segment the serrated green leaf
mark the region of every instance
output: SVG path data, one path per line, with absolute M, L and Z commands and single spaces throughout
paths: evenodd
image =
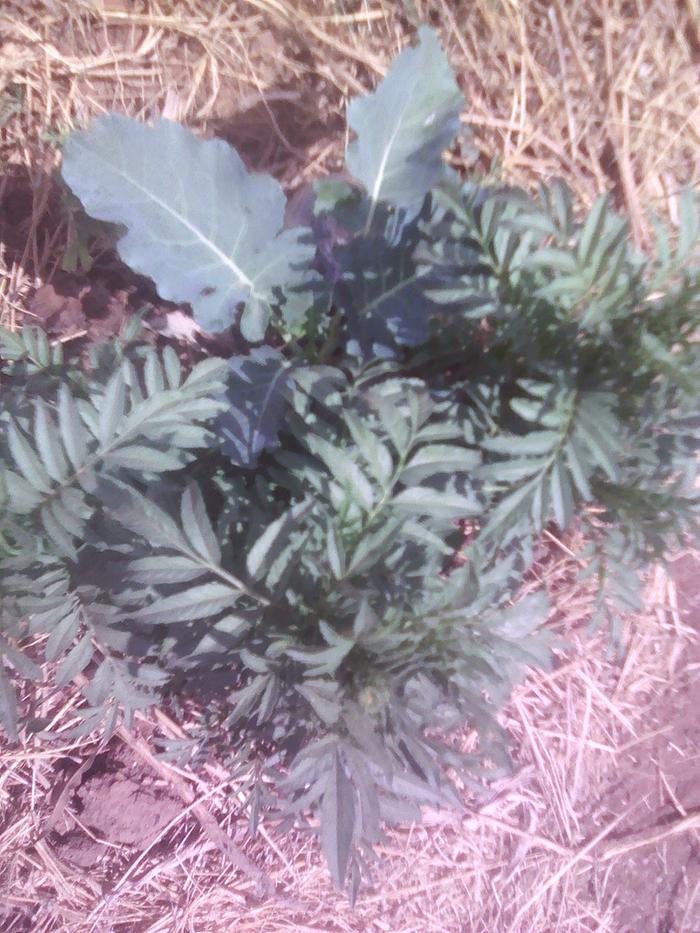
M 165 390 L 165 381 L 163 371 L 155 351 L 151 351 L 147 356 L 143 371 L 146 390 L 148 395 L 154 395 Z
M 570 437 L 567 442 L 565 448 L 566 459 L 577 490 L 584 500 L 589 500 L 593 497 L 588 480 L 588 465 L 578 444 L 574 437 Z
M 7 491 L 7 501 L 4 505 L 8 512 L 20 515 L 31 513 L 41 503 L 43 498 L 41 492 L 20 476 L 12 471 L 5 470 L 3 476 Z
M 307 681 L 299 685 L 294 688 L 306 699 L 325 725 L 331 726 L 337 722 L 340 716 L 342 705 L 335 697 L 337 689 L 334 683 L 326 681 Z
M 155 547 L 173 547 L 180 550 L 187 550 L 188 546 L 183 534 L 169 515 L 152 501 L 138 493 L 134 489 L 114 484 L 100 491 L 110 513 L 117 522 L 148 541 Z
M 513 457 L 518 456 L 525 456 L 542 455 L 550 453 L 562 439 L 560 433 L 555 431 L 532 431 L 524 435 L 502 435 L 484 438 L 480 445 L 488 451 Z
M 74 400 L 67 384 L 63 383 L 59 388 L 58 401 L 58 419 L 59 429 L 64 448 L 72 466 L 77 470 L 84 464 L 87 454 L 87 435 Z
M 546 594 L 538 593 L 523 598 L 513 605 L 501 611 L 488 626 L 502 637 L 512 640 L 522 639 L 531 633 L 545 622 L 549 608 L 549 604 Z
M 97 426 L 97 437 L 104 444 L 113 440 L 120 422 L 124 416 L 126 397 L 126 389 L 123 372 L 120 368 L 110 380 L 105 390 L 104 396 L 100 404 Z
M 246 560 L 247 571 L 253 579 L 261 579 L 267 572 L 285 544 L 290 534 L 299 524 L 312 508 L 313 502 L 306 500 L 293 506 L 272 522 L 268 526 L 249 550 Z
M 3 666 L 1 658 L 0 659 L 0 720 L 5 730 L 10 741 L 14 742 L 18 740 L 18 714 L 17 703 L 15 693 Z
M 564 236 L 569 237 L 573 231 L 573 209 L 571 191 L 566 183 L 559 179 L 556 179 L 551 186 L 551 199 L 553 210 L 553 215 L 559 230 Z
M 48 507 L 53 517 L 56 521 L 66 532 L 70 536 L 74 538 L 80 538 L 83 534 L 85 529 L 83 520 L 80 513 L 77 513 L 65 507 L 64 503 L 67 499 L 66 491 L 61 490 L 64 493 L 62 501 L 54 500 Z
M 77 607 L 74 607 L 55 625 L 50 634 L 45 646 L 45 656 L 47 661 L 51 662 L 64 652 L 77 636 L 80 624 L 80 619 Z
M 63 687 L 70 681 L 83 671 L 91 661 L 94 654 L 91 636 L 88 632 L 74 646 L 58 666 L 55 676 L 55 682 L 58 687 Z
M 576 424 L 576 436 L 589 450 L 596 464 L 601 467 L 614 483 L 619 479 L 619 473 L 613 458 L 617 451 L 617 442 L 616 438 L 611 444 L 609 437 L 601 432 L 592 422 L 579 418 Z
M 483 465 L 475 471 L 475 477 L 494 483 L 510 483 L 519 481 L 540 472 L 547 467 L 549 460 L 533 458 L 516 459 Z
M 61 444 L 58 432 L 46 404 L 43 399 L 36 399 L 34 405 L 35 417 L 34 424 L 36 444 L 43 466 L 53 481 L 61 482 L 67 474 L 68 466 Z
M 177 353 L 173 347 L 169 345 L 163 349 L 162 358 L 163 368 L 167 382 L 169 388 L 174 390 L 180 386 L 182 379 L 182 367 Z
M 389 450 L 381 441 L 377 435 L 359 418 L 352 412 L 348 412 L 345 416 L 345 422 L 353 439 L 364 459 L 369 470 L 378 482 L 386 484 L 393 472 L 393 459 Z
M 343 577 L 345 568 L 345 555 L 342 541 L 335 527 L 329 519 L 326 529 L 327 539 L 327 555 L 330 567 L 333 574 L 336 579 L 340 579 Z
M 152 625 L 165 624 L 175 624 L 208 618 L 233 607 L 239 595 L 232 587 L 225 584 L 212 582 L 198 585 L 158 600 L 127 615 L 144 624 Z
M 130 561 L 128 565 L 128 574 L 135 581 L 153 585 L 184 583 L 190 582 L 204 575 L 208 572 L 207 568 L 195 562 L 187 556 L 168 554 L 168 555 L 144 557 Z
M 42 668 L 11 644 L 0 638 L 0 658 L 4 656 L 18 673 L 22 676 L 34 682 L 41 682 L 43 678 Z
M 41 520 L 46 533 L 55 547 L 59 554 L 63 555 L 74 561 L 77 557 L 77 553 L 72 534 L 57 520 L 51 507 L 45 505 L 41 510 Z
M 561 466 L 558 460 L 553 465 L 550 475 L 550 495 L 556 522 L 561 530 L 565 530 L 571 522 L 574 506 L 571 488 L 567 473 Z
M 604 229 L 609 200 L 607 195 L 602 195 L 597 198 L 589 212 L 579 236 L 577 249 L 579 265 L 584 266 L 590 262 L 594 250 L 601 237 Z
M 320 810 L 320 825 L 321 847 L 334 880 L 339 888 L 343 887 L 352 852 L 355 830 L 355 792 L 336 751 L 333 758 L 326 782 Z
M 516 397 L 510 400 L 510 406 L 515 413 L 524 420 L 533 423 L 540 422 L 542 418 L 543 406 L 541 402 L 530 399 Z
M 427 487 L 415 486 L 401 492 L 391 500 L 391 505 L 394 510 L 399 512 L 417 515 L 427 515 L 440 518 L 458 518 L 477 514 L 479 509 L 475 501 L 455 493 L 441 492 Z
M 677 255 L 680 261 L 688 257 L 700 234 L 700 216 L 698 209 L 696 192 L 689 188 L 685 188 L 681 193 L 679 200 L 679 235 Z
M 152 472 L 158 473 L 180 469 L 183 464 L 183 458 L 179 453 L 175 452 L 162 451 L 145 445 L 135 444 L 117 448 L 105 455 L 104 459 L 106 463 L 113 467 L 120 467 L 135 471 Z
M 251 682 L 233 694 L 229 698 L 233 705 L 233 709 L 227 718 L 227 724 L 232 725 L 238 721 L 251 715 L 255 710 L 256 706 L 268 685 L 272 675 L 265 673 L 253 678 Z
M 577 276 L 580 270 L 576 258 L 569 252 L 565 250 L 553 247 L 542 247 L 527 260 L 526 266 L 533 269 L 544 268 L 548 268 L 565 275 Z
M 342 639 L 338 643 L 327 648 L 315 649 L 286 648 L 284 653 L 291 658 L 307 666 L 306 677 L 318 677 L 335 673 L 354 646 L 354 641 Z
M 399 478 L 403 484 L 408 485 L 419 483 L 435 475 L 446 473 L 451 475 L 462 472 L 468 473 L 473 472 L 480 463 L 481 458 L 477 451 L 451 445 L 431 444 L 420 448 L 409 460 Z
M 405 519 L 401 518 L 391 518 L 383 523 L 378 529 L 365 533 L 355 548 L 346 572 L 347 577 L 362 573 L 369 569 L 374 562 L 378 561 L 395 546 L 396 536 L 398 531 Z
M 372 485 L 358 465 L 340 448 L 336 447 L 321 437 L 310 435 L 304 439 L 309 450 L 319 458 L 328 469 L 333 479 L 352 495 L 354 501 L 366 511 L 370 511 L 375 501 L 375 495 Z
M 287 391 L 291 381 L 292 367 L 278 350 L 266 346 L 253 349 L 248 356 L 233 356 L 229 361 L 229 374 L 227 398 L 229 403 L 226 410 L 220 413 L 216 423 L 216 429 L 223 451 L 234 464 L 248 468 L 254 467 L 263 451 L 277 447 L 279 434 L 288 405 Z
M 221 563 L 221 551 L 215 534 L 207 513 L 205 504 L 199 486 L 193 483 L 189 485 L 182 496 L 181 505 L 181 519 L 184 532 L 195 551 L 206 560 L 217 566 Z
M 48 493 L 51 488 L 51 480 L 40 460 L 14 421 L 10 421 L 7 431 L 7 436 L 11 454 L 20 472 L 29 484 L 41 493 Z

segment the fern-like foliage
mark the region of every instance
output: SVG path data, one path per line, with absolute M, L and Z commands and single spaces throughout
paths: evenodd
M 449 771 L 473 786 L 509 761 L 497 711 L 526 667 L 550 663 L 544 596 L 518 597 L 538 535 L 582 523 L 589 546 L 581 558 L 597 586 L 595 617 L 617 635 L 623 615 L 640 607 L 637 572 L 697 528 L 699 227 L 695 197 L 681 196 L 679 231 L 659 230 L 655 254 L 642 256 L 629 243 L 626 225 L 602 196 L 583 217 L 559 182 L 532 194 L 459 182 L 439 160 L 456 130 L 460 96 L 433 32 L 421 29 L 418 47 L 406 51 L 371 99 L 352 106 L 348 165 L 358 184 L 319 183 L 312 226 L 279 233 L 285 198 L 272 179 L 251 175 L 223 142 L 202 142 L 163 120 L 153 129 L 109 116 L 73 138 L 64 154 L 64 174 L 88 212 L 129 228 L 119 248 L 155 278 L 165 297 L 190 302 L 201 325 L 238 327 L 255 346 L 228 360 L 206 359 L 185 372 L 173 348 L 155 349 L 141 340 L 137 320 L 120 340 L 93 349 L 87 366 L 68 361 L 41 331 L 1 332 L 0 483 L 0 718 L 14 739 L 23 725 L 45 734 L 47 723 L 20 720 L 12 683 L 42 678 L 37 644 L 58 687 L 79 679 L 84 696 L 76 731 L 109 733 L 153 701 L 178 706 L 187 692 L 208 691 L 199 730 L 168 754 L 199 754 L 213 738 L 250 789 L 251 824 L 265 805 L 286 825 L 316 826 L 335 881 L 355 892 L 385 824 L 419 817 L 421 804 L 460 806 Z M 479 754 L 460 754 L 449 735 L 468 722 L 479 731 Z M 166 137 L 171 172 L 182 172 L 182 187 L 164 186 L 153 166 Z M 194 164 L 212 169 L 206 186 L 192 190 Z

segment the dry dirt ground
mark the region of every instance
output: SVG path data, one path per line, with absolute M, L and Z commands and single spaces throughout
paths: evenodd
M 700 563 L 691 550 L 648 579 L 646 613 L 627 622 L 625 657 L 611 656 L 604 638 L 587 635 L 588 599 L 565 541 L 549 541 L 536 574 L 557 605 L 551 623 L 571 644 L 552 674 L 534 674 L 516 693 L 502 717 L 514 740 L 515 771 L 482 801 L 467 795 L 464 818 L 427 813 L 425 824 L 388 835 L 372 880 L 353 909 L 333 890 L 313 840 L 296 832 L 279 838 L 265 824 L 256 840 L 247 840 L 245 799 L 213 755 L 198 771 L 154 758 L 153 738 L 178 739 L 178 727 L 164 715 L 139 720 L 133 733 L 123 729 L 104 752 L 93 738 L 42 747 L 29 737 L 21 746 L 0 745 L 0 929 L 4 931 L 246 931 L 529 931 L 700 932 Z M 61 133 L 107 108 L 147 118 L 163 113 L 233 142 L 252 168 L 273 172 L 291 192 L 322 171 L 337 169 L 343 156 L 345 100 L 373 85 L 410 34 L 414 15 L 438 27 L 467 97 L 464 120 L 474 128 L 473 146 L 458 146 L 449 154 L 454 167 L 531 186 L 540 177 L 564 176 L 584 204 L 607 188 L 630 217 L 632 234 L 642 247 L 649 242 L 649 208 L 675 219 L 677 188 L 700 180 L 700 9 L 696 0 L 470 0 L 390 1 L 242 0 L 238 3 L 64 0 L 48 3 L 0 1 L 0 312 L 4 323 L 41 322 L 55 341 L 82 342 L 115 333 L 125 316 L 142 307 L 156 324 L 169 309 L 143 280 L 128 276 L 107 246 L 95 248 L 91 270 L 64 269 L 76 240 L 75 216 L 66 210 L 54 176 Z M 70 719 L 76 698 L 37 690 L 23 699 L 54 718 L 59 735 Z M 275 895 L 261 895 L 261 871 L 272 881 Z

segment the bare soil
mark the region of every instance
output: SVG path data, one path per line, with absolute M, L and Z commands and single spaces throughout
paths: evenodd
M 688 554 L 674 561 L 671 572 L 678 591 L 680 619 L 699 636 L 685 643 L 687 647 L 669 661 L 675 668 L 673 687 L 664 694 L 639 698 L 647 713 L 645 735 L 654 737 L 636 744 L 615 760 L 590 811 L 589 832 L 591 837 L 615 817 L 625 814 L 608 843 L 620 838 L 635 844 L 648 837 L 654 827 L 660 836 L 685 817 L 700 813 L 700 561 Z M 619 856 L 610 863 L 604 862 L 591 878 L 597 898 L 615 899 L 618 933 L 670 933 L 682 930 L 691 933 L 700 930 L 700 830 L 673 834 Z
M 112 857 L 141 851 L 158 841 L 159 834 L 180 814 L 183 805 L 179 798 L 172 795 L 162 781 L 145 772 L 136 760 L 118 752 L 106 752 L 98 756 L 74 789 L 67 804 L 63 821 L 50 835 L 48 841 L 58 858 L 67 860 L 76 866 L 86 869 L 94 868 L 107 856 Z M 63 783 L 64 788 L 71 777 L 67 774 Z

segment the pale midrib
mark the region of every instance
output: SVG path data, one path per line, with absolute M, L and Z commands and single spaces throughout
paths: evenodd
M 291 366 L 287 364 L 282 366 L 269 385 L 263 399 L 263 403 L 260 414 L 255 424 L 255 434 L 262 434 L 262 426 L 268 407 L 279 382 L 289 373 Z
M 164 201 L 137 181 L 125 171 L 117 167 L 112 163 L 106 162 L 112 171 L 154 203 L 179 222 L 216 256 L 224 265 L 230 269 L 243 285 L 254 291 L 254 281 L 247 276 L 239 266 L 212 241 L 182 215 L 171 207 Z M 91 155 L 91 149 L 83 146 L 84 151 Z
M 371 194 L 371 205 L 364 231 L 365 235 L 369 233 L 378 201 L 381 188 L 386 176 L 386 167 L 395 142 L 398 135 L 403 126 L 404 117 L 409 106 L 413 101 L 413 95 L 409 94 L 398 116 L 395 126 L 384 150 L 379 166 Z
M 393 286 L 381 293 L 363 306 L 360 312 L 363 316 L 369 314 L 383 303 L 421 279 L 431 271 L 427 268 L 417 271 L 405 279 L 402 279 Z

